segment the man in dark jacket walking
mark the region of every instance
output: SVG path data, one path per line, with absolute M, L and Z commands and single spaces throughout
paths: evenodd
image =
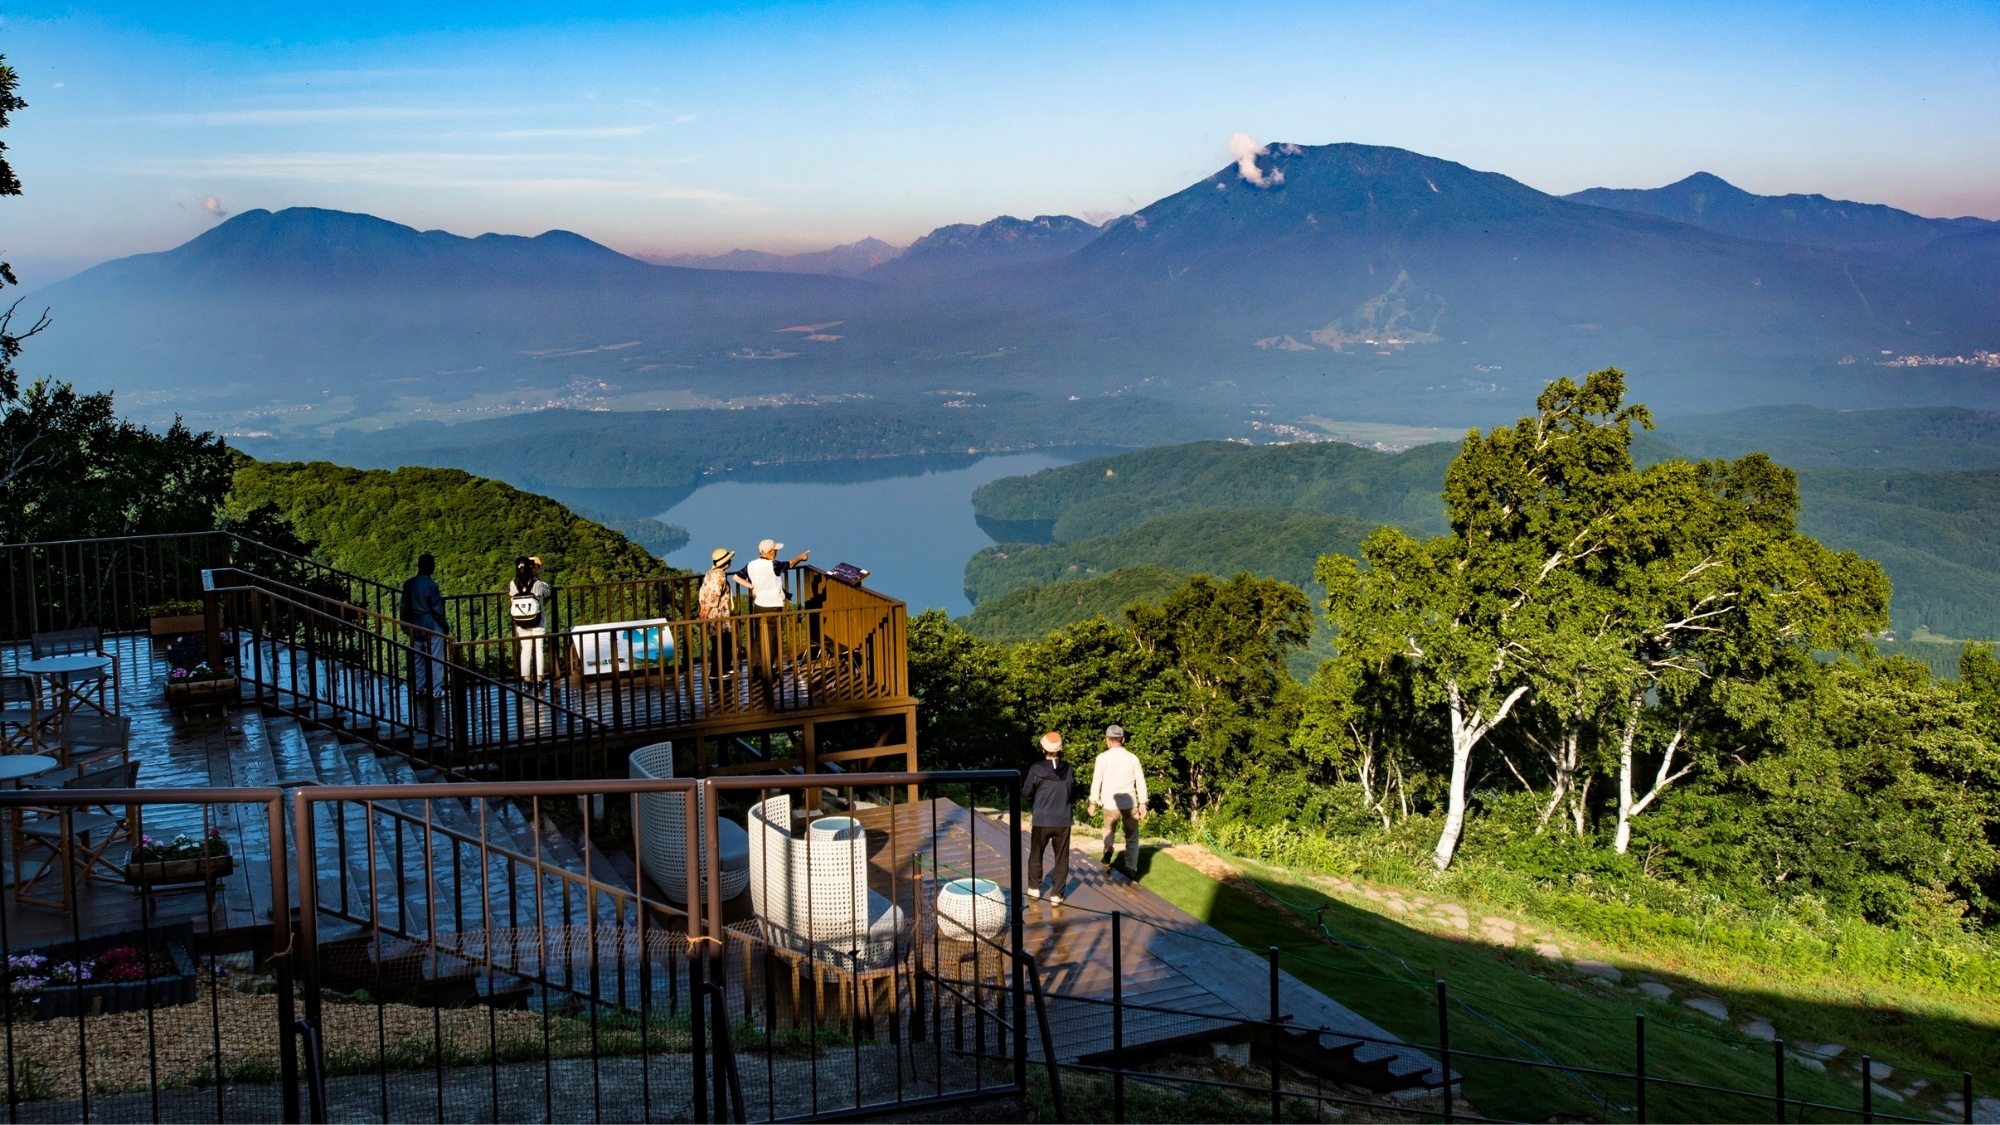
M 1063 903 L 1069 880 L 1070 839 L 1073 822 L 1075 776 L 1073 767 L 1061 760 L 1062 740 L 1060 733 L 1052 731 L 1041 736 L 1040 747 L 1044 756 L 1026 771 L 1022 791 L 1023 802 L 1030 807 L 1032 816 L 1031 847 L 1027 868 L 1029 895 L 1042 898 L 1044 850 L 1053 847 L 1052 887 L 1048 902 L 1058 907 Z

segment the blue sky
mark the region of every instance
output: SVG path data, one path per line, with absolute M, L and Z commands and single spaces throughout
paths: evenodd
M 31 104 L 4 137 L 29 194 L 0 202 L 0 246 L 32 286 L 112 256 L 171 247 L 241 209 L 317 204 L 460 232 L 574 230 L 631 253 L 814 248 L 874 235 L 900 244 L 942 223 L 1045 212 L 1104 216 L 1134 209 L 1222 167 L 1233 130 L 1269 141 L 1387 143 L 1505 173 L 1543 190 L 1659 185 L 1705 169 L 1757 192 L 1815 191 L 1937 214 L 2000 214 L 2000 5 L 1499 5 L 1422 3 L 605 5 L 601 4 L 59 4 L 33 0 L 0 6 L 0 42 Z

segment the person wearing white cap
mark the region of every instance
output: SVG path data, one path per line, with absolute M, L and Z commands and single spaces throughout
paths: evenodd
M 811 553 L 805 550 L 789 561 L 778 560 L 777 553 L 785 545 L 767 537 L 759 543 L 758 557 L 730 576 L 736 583 L 752 592 L 752 614 L 773 614 L 782 610 L 787 602 L 783 577 L 790 569 L 805 562 Z M 774 673 L 777 658 L 778 622 L 773 619 L 751 625 L 750 641 L 753 648 L 753 674 L 768 686 Z
M 1137 879 L 1138 823 L 1146 817 L 1149 797 L 1143 767 L 1135 754 L 1125 748 L 1125 731 L 1114 723 L 1105 730 L 1106 750 L 1095 758 L 1087 815 L 1095 816 L 1100 805 L 1104 808 L 1104 833 L 1102 863 L 1111 871 L 1115 837 L 1120 823 L 1124 826 L 1125 846 L 1121 864 L 1127 878 Z

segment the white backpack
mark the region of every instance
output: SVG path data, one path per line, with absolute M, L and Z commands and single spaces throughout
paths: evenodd
M 543 599 L 530 588 L 527 592 L 516 592 L 512 594 L 510 610 L 514 623 L 523 626 L 538 626 L 542 625 L 544 604 Z

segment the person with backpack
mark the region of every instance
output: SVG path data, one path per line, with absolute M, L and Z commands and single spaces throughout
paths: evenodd
M 553 593 L 552 588 L 541 579 L 539 557 L 517 557 L 514 576 L 507 589 L 510 610 L 518 645 L 519 676 L 524 683 L 535 683 L 544 679 L 544 643 L 548 603 Z
M 711 552 L 711 566 L 702 579 L 698 591 L 698 615 L 701 620 L 718 622 L 713 626 L 703 626 L 709 654 L 709 678 L 712 685 L 720 682 L 723 677 L 733 675 L 736 668 L 736 658 L 733 626 L 729 623 L 735 608 L 728 569 L 737 554 L 729 548 L 719 547 Z

